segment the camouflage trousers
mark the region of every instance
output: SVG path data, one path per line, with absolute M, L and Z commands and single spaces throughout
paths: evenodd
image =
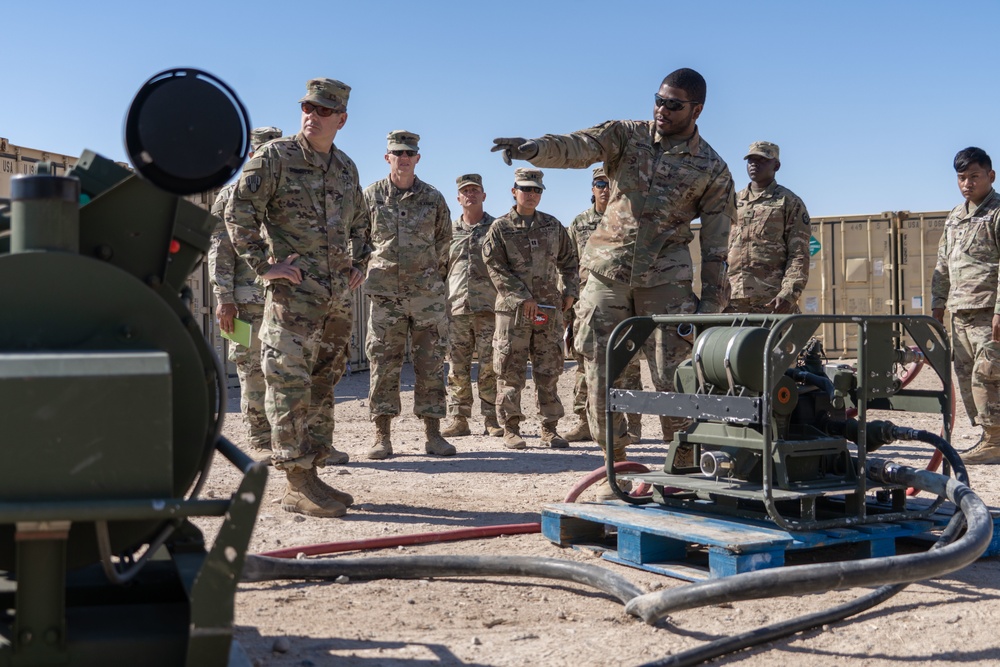
M 271 429 L 266 414 L 265 402 L 266 386 L 261 364 L 261 344 L 259 334 L 263 318 L 264 306 L 260 304 L 241 303 L 237 304 L 238 318 L 251 324 L 251 343 L 250 348 L 230 341 L 228 348 L 228 359 L 236 364 L 240 387 L 240 402 L 241 412 L 249 432 L 249 441 L 251 446 L 257 448 L 269 448 L 271 444 Z
M 769 314 L 773 311 L 766 305 L 775 297 L 758 297 L 731 299 L 723 312 L 728 313 Z M 801 312 L 796 303 L 788 314 L 797 314 Z
M 634 287 L 591 273 L 581 295 L 574 342 L 575 347 L 583 355 L 585 378 L 588 390 L 587 407 L 592 436 L 604 448 L 606 439 L 607 380 L 605 358 L 608 341 L 616 325 L 628 317 L 661 314 L 695 314 L 699 301 L 692 291 L 691 281 L 678 281 L 647 288 Z M 691 354 L 691 346 L 678 335 L 675 327 L 656 327 L 643 346 L 655 391 L 672 391 L 674 387 L 673 377 L 676 367 Z M 626 432 L 625 414 L 615 413 L 612 431 L 617 438 Z
M 496 329 L 494 339 L 494 366 L 497 376 L 497 416 L 502 425 L 512 418 L 523 419 L 524 415 L 521 409 L 521 395 L 526 383 L 526 364 L 530 358 L 532 366 L 532 374 L 536 390 L 536 405 L 543 422 L 552 422 L 564 416 L 564 409 L 558 395 L 557 384 L 564 365 L 562 346 L 562 314 L 557 310 L 544 309 L 550 320 L 545 325 L 535 326 L 519 314 L 497 312 L 496 317 Z
M 304 469 L 322 465 L 331 453 L 334 427 L 334 388 L 346 369 L 348 345 L 354 323 L 350 292 L 346 290 L 326 297 L 301 291 L 282 280 L 267 286 L 261 332 L 261 361 L 266 383 L 265 410 L 270 425 L 274 465 L 281 469 Z
M 405 354 L 407 333 L 410 337 L 411 355 L 415 376 L 414 401 L 414 414 L 420 417 L 441 418 L 445 416 L 445 393 L 444 360 L 447 352 L 448 328 L 445 294 L 398 298 L 370 294 L 371 305 L 366 342 L 366 353 L 370 363 L 370 375 L 369 412 L 372 420 L 381 415 L 400 415 L 400 373 Z
M 1000 361 L 993 345 L 985 345 L 992 341 L 992 330 L 993 308 L 958 311 L 952 314 L 952 332 L 955 379 L 971 422 L 983 426 L 1000 426 Z
M 448 395 L 447 414 L 471 417 L 473 401 L 472 378 L 472 364 L 473 352 L 478 356 L 478 372 L 477 383 L 481 414 L 485 416 L 494 416 L 496 412 L 496 376 L 493 365 L 493 340 L 495 328 L 495 316 L 492 311 L 455 315 L 451 316 L 449 346 L 449 370 L 447 388 Z
M 586 404 L 588 392 L 586 380 L 584 356 L 574 350 L 574 358 L 577 363 L 574 382 L 574 391 L 573 412 L 582 419 L 586 417 Z M 642 390 L 641 371 L 638 354 L 630 363 L 615 383 L 616 388 Z

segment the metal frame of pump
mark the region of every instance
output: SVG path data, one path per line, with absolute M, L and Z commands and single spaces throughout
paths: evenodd
M 938 413 L 942 414 L 944 439 L 950 441 L 951 408 L 950 347 L 944 327 L 927 316 L 737 315 L 662 315 L 627 318 L 614 329 L 607 348 L 607 394 L 606 429 L 607 461 L 612 461 L 613 413 L 641 413 L 684 418 L 696 421 L 760 426 L 762 460 L 767 463 L 775 460 L 775 437 L 772 421 L 774 394 L 787 369 L 793 368 L 805 345 L 825 322 L 856 326 L 858 335 L 857 386 L 837 388 L 836 395 L 859 412 L 853 482 L 800 491 L 775 489 L 773 465 L 762 465 L 762 480 L 758 488 L 732 484 L 731 480 L 713 480 L 700 473 L 684 474 L 652 473 L 627 477 L 653 486 L 653 497 L 633 498 L 620 489 L 612 464 L 608 464 L 609 485 L 619 498 L 631 504 L 659 503 L 713 512 L 768 517 L 785 530 L 807 530 L 923 518 L 933 513 L 945 499 L 940 496 L 923 510 L 906 510 L 905 489 L 896 485 L 870 486 L 866 476 L 868 410 Z M 613 388 L 614 382 L 655 329 L 661 326 L 691 328 L 694 342 L 709 327 L 769 327 L 763 350 L 763 391 L 753 393 L 733 383 L 728 352 L 725 363 L 730 387 L 706 387 L 701 373 L 695 393 L 634 391 Z M 901 388 L 896 372 L 903 336 L 907 336 L 941 380 L 943 389 L 938 391 Z M 834 496 L 844 496 L 843 515 L 818 519 L 816 502 Z M 870 513 L 865 500 L 870 491 L 884 491 L 891 503 Z M 799 500 L 800 517 L 787 516 L 778 509 L 779 501 Z M 732 503 L 762 503 L 764 511 L 732 510 Z M 705 503 L 705 496 L 726 500 L 730 506 Z M 703 361 L 693 349 L 691 362 L 697 367 Z M 680 440 L 676 436 L 670 450 L 672 455 Z

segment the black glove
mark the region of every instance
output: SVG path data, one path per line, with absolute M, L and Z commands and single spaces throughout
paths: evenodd
M 502 158 L 507 165 L 512 165 L 512 159 L 523 160 L 529 160 L 537 156 L 538 152 L 537 144 L 533 141 L 518 137 L 512 138 L 497 138 L 493 140 L 495 145 L 491 148 L 491 152 L 502 151 Z

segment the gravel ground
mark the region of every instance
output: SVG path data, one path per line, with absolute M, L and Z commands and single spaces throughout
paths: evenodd
M 653 627 L 626 614 L 617 599 L 577 584 L 522 578 L 490 579 L 483 577 L 333 583 L 293 581 L 241 584 L 236 599 L 236 637 L 256 666 L 375 665 L 638 665 L 722 637 L 846 602 L 867 591 L 860 589 L 724 604 L 677 612 Z M 452 439 L 459 455 L 445 459 L 424 455 L 421 423 L 412 413 L 413 370 L 407 364 L 403 373 L 403 416 L 393 422 L 394 458 L 372 462 L 363 457 L 374 434 L 367 411 L 368 373 L 345 376 L 338 388 L 336 447 L 351 453 L 350 464 L 321 471 L 325 481 L 354 495 L 356 504 L 343 519 L 314 519 L 281 511 L 282 474 L 271 474 L 250 549 L 255 553 L 303 545 L 470 527 L 538 521 L 542 506 L 559 501 L 584 474 L 602 465 L 602 456 L 593 443 L 578 443 L 566 451 L 540 447 L 532 382 L 524 392 L 526 451 L 509 451 L 495 437 L 475 436 Z M 998 563 L 994 556 L 943 578 L 912 585 L 885 603 L 848 620 L 723 658 L 719 662 L 750 667 L 783 664 L 815 667 L 947 664 L 1000 665 Z M 585 550 L 558 547 L 537 533 L 376 551 L 344 553 L 341 557 L 415 555 L 515 555 L 565 559 L 604 566 L 649 591 L 686 585 L 682 581 L 611 563 Z M 630 458 L 652 467 L 661 466 L 666 452 L 655 416 L 645 416 L 643 442 L 630 448 Z M 991 507 L 1000 504 L 1000 466 L 972 466 L 970 472 L 974 488 Z M 238 481 L 236 471 L 221 457 L 213 467 L 205 493 L 219 498 L 232 492 Z M 904 442 L 879 451 L 902 463 L 923 467 L 929 458 L 929 446 Z M 954 442 L 960 450 L 973 445 L 973 432 L 959 400 Z M 224 434 L 241 446 L 247 441 L 233 398 Z M 939 430 L 940 419 L 894 414 L 895 423 Z M 559 387 L 564 404 L 570 406 L 574 365 L 568 362 Z M 913 386 L 931 389 L 937 381 L 927 369 Z M 208 540 L 214 535 L 215 523 L 202 519 Z

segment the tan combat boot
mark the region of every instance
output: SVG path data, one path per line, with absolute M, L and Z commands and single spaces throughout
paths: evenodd
M 353 496 L 345 492 L 342 492 L 328 485 L 319 477 L 317 468 L 315 466 L 305 471 L 310 485 L 314 488 L 317 493 L 330 497 L 348 507 L 352 506 L 354 501 Z
M 570 431 L 566 432 L 564 436 L 565 440 L 569 442 L 590 441 L 593 439 L 589 426 L 586 415 L 581 415 L 578 422 Z
M 425 431 L 425 453 L 441 456 L 451 456 L 456 454 L 456 448 L 445 440 L 440 429 L 440 419 L 436 418 L 424 417 Z M 466 422 L 466 429 L 468 432 L 468 427 Z
M 326 460 L 325 465 L 343 465 L 349 462 L 350 458 L 348 453 L 338 450 L 331 446 L 331 451 Z
M 388 458 L 393 452 L 390 436 L 390 426 L 393 415 L 378 415 L 375 420 L 375 424 L 376 430 L 374 444 L 366 454 L 369 459 L 379 460 Z
M 569 442 L 559 435 L 556 428 L 558 421 L 542 422 L 541 439 L 542 442 L 552 448 L 569 448 Z
M 459 415 L 454 415 L 448 425 L 441 431 L 441 435 L 446 437 L 471 436 L 471 431 L 466 417 Z
M 519 425 L 520 420 L 517 418 L 511 418 L 506 421 L 504 428 L 503 443 L 506 448 L 513 449 L 526 449 L 526 443 L 520 434 Z
M 960 455 L 964 463 L 969 464 L 1000 464 L 1000 427 L 991 426 L 993 427 L 984 427 L 981 437 L 978 443 L 970 449 Z
M 502 437 L 504 433 L 503 429 L 499 424 L 497 417 L 494 415 L 487 415 L 484 419 L 485 434 L 494 437 Z
M 627 460 L 626 448 L 630 443 L 629 435 L 625 434 L 617 439 L 614 444 L 613 450 L 613 460 L 615 463 Z M 598 486 L 595 496 L 598 501 L 618 500 L 606 477 Z M 631 490 L 631 482 L 618 479 L 618 486 L 627 493 Z
M 298 468 L 286 471 L 287 479 L 286 491 L 281 501 L 281 508 L 286 511 L 320 518 L 339 517 L 347 513 L 347 506 L 329 494 L 325 493 L 322 486 L 315 483 L 315 471 L 310 475 L 309 471 Z
M 627 430 L 631 443 L 638 443 L 641 441 L 642 427 L 642 414 L 627 414 Z
M 251 443 L 249 449 L 248 454 L 255 462 L 264 462 L 271 466 L 272 462 L 273 451 L 270 442 L 259 444 Z

